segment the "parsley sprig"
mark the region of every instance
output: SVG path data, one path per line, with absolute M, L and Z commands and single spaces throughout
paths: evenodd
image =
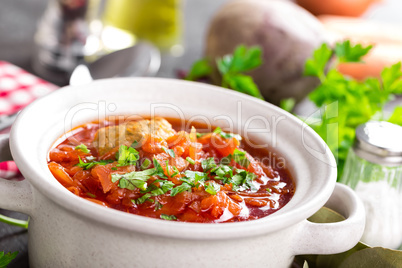
M 6 253 L 3 251 L 1 251 L 0 254 L 0 268 L 4 268 L 7 267 L 8 263 L 9 265 L 11 261 L 15 259 L 19 252 L 18 251 Z
M 92 157 L 87 157 L 88 162 L 84 162 L 81 158 L 82 157 L 78 156 L 79 160 L 79 163 L 75 166 L 81 167 L 86 170 L 88 170 L 95 166 L 96 165 L 105 165 L 112 162 L 111 160 L 105 160 L 97 161 L 93 161 L 94 158 Z
M 244 74 L 258 67 L 262 64 L 262 52 L 261 48 L 257 46 L 248 48 L 244 45 L 240 45 L 235 50 L 232 55 L 228 55 L 216 60 L 216 66 L 218 71 L 222 78 L 221 85 L 223 87 L 228 88 L 262 99 L 263 98 L 257 86 L 251 76 Z M 214 68 L 207 59 L 202 59 L 195 62 L 186 78 L 188 80 L 197 80 L 201 78 L 210 77 L 212 75 Z
M 384 105 L 394 98 L 394 94 L 402 94 L 402 78 L 401 63 L 397 63 L 383 70 L 379 79 L 375 78 L 368 78 L 362 81 L 358 81 L 342 74 L 336 69 L 338 63 L 361 62 L 363 57 L 369 52 L 372 46 L 365 47 L 359 44 L 354 45 L 349 41 L 344 41 L 336 44 L 333 50 L 325 43 L 315 50 L 312 57 L 306 61 L 304 74 L 307 76 L 314 76 L 319 78 L 320 84 L 316 89 L 309 94 L 309 98 L 317 107 L 321 108 L 321 112 L 319 116 L 306 121 L 326 142 L 338 161 L 338 179 L 342 174 L 344 165 L 349 148 L 352 146 L 355 135 L 355 130 L 357 126 L 371 120 L 389 120 L 390 122 L 402 125 L 402 107 L 397 107 L 389 118 L 384 112 Z M 286 100 L 281 103 L 281 107 L 290 111 L 293 105 L 289 105 L 289 100 Z M 338 129 L 332 129 L 335 125 Z

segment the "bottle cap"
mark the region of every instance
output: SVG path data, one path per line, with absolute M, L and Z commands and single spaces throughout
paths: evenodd
M 402 127 L 385 121 L 371 121 L 357 127 L 355 142 L 353 147 L 356 154 L 360 157 L 366 160 L 377 164 L 389 166 L 395 166 L 402 165 Z

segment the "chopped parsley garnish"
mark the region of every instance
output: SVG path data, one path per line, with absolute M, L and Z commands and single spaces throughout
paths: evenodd
M 177 220 L 176 216 L 172 215 L 161 214 L 160 217 L 161 219 L 168 220 Z
M 219 165 L 211 170 L 211 173 L 215 173 L 216 174 L 215 179 L 222 180 L 223 184 L 230 183 L 230 181 L 233 176 L 233 171 L 231 166 L 225 165 Z
M 201 160 L 201 165 L 204 171 L 208 171 L 216 167 L 217 166 L 215 162 L 215 159 L 212 157 L 206 159 L 202 161 Z
M 124 166 L 131 165 L 135 165 L 137 161 L 139 158 L 139 152 L 135 149 L 131 147 L 128 147 L 124 145 L 121 145 L 118 152 L 117 151 L 116 157 L 118 164 L 117 166 Z
M 154 202 L 154 200 L 149 198 L 152 196 L 150 193 L 148 193 L 139 198 L 133 201 L 137 204 L 141 204 L 147 201 Z
M 250 161 L 248 159 L 246 155 L 246 152 L 240 150 L 236 148 L 232 154 L 230 156 L 235 162 L 242 166 L 246 168 L 250 165 Z
M 166 153 L 171 157 L 173 158 L 177 157 L 175 155 L 175 153 L 173 149 L 169 149 L 163 146 L 162 147 L 162 148 L 165 152 Z
M 147 158 L 145 158 L 141 165 L 141 169 L 144 170 L 148 168 L 151 164 L 151 161 Z
M 89 153 L 90 152 L 86 145 L 82 144 L 81 144 L 77 146 L 76 145 L 75 150 L 80 150 L 85 153 Z
M 119 185 L 118 183 L 119 188 L 125 188 L 123 189 L 133 190 L 136 188 L 140 189 L 141 190 L 146 190 L 147 184 L 147 182 L 139 179 L 130 179 L 121 178 L 119 181 Z M 113 179 L 112 180 L 113 182 Z
M 180 193 L 186 191 L 191 191 L 192 186 L 189 184 L 185 182 L 182 183 L 182 184 L 176 187 L 171 190 L 171 196 L 175 196 Z
M 171 190 L 174 186 L 174 183 L 170 181 L 166 180 L 156 180 L 151 184 L 150 184 L 144 192 L 149 192 L 153 195 L 151 196 L 156 196 L 164 194 Z M 159 183 L 159 187 L 156 186 L 155 183 Z
M 154 157 L 153 162 L 155 169 L 155 174 L 152 175 L 155 175 L 161 178 L 165 178 L 165 179 L 167 178 L 162 167 L 156 159 Z
M 111 175 L 111 179 L 113 183 L 117 181 L 119 181 L 119 187 L 131 190 L 133 190 L 137 188 L 144 191 L 147 189 L 147 183 L 146 181 L 155 173 L 155 169 L 149 169 L 147 170 L 141 171 L 135 172 L 135 171 L 124 174 L 113 174 Z
M 258 190 L 254 184 L 252 183 L 255 178 L 258 176 L 253 173 L 249 172 L 245 170 L 238 169 L 236 170 L 237 174 L 232 177 L 232 181 L 233 185 L 232 189 L 235 191 L 244 190 L 248 189 L 252 191 L 256 191 Z
M 92 198 L 96 198 L 96 195 L 93 194 L 89 192 L 87 192 L 86 195 Z
M 218 134 L 223 138 L 225 139 L 236 138 L 239 142 L 242 139 L 240 135 L 236 134 L 223 132 L 221 128 L 219 127 L 218 127 L 212 132 Z
M 174 177 L 180 173 L 177 168 L 176 166 L 172 166 L 172 167 L 174 171 L 174 173 L 172 174 L 169 173 L 169 164 L 167 159 L 165 162 L 166 168 L 166 172 L 169 178 L 170 177 Z
M 192 187 L 196 187 L 198 188 L 200 184 L 203 185 L 204 181 L 208 178 L 206 173 L 193 171 L 188 170 L 186 171 L 185 172 L 185 177 L 180 178 L 180 180 L 188 184 Z
M 202 138 L 201 137 L 206 135 L 207 134 L 209 133 L 196 133 L 196 137 L 198 138 Z
M 156 201 L 155 200 L 155 204 L 154 211 L 156 211 L 160 210 L 163 206 L 160 202 Z
M 186 157 L 186 161 L 193 165 L 195 164 L 195 162 L 192 158 L 188 157 Z
M 86 163 L 82 161 L 82 160 L 79 155 L 78 157 L 79 159 L 79 163 L 75 165 L 79 167 L 80 167 L 86 170 L 90 169 L 96 165 L 105 165 L 111 163 L 111 161 L 107 160 L 96 161 L 92 162 L 86 162 Z
M 218 183 L 214 182 L 209 182 L 207 183 L 206 183 L 204 187 L 206 192 L 207 192 L 212 195 L 216 195 L 220 190 L 220 185 Z

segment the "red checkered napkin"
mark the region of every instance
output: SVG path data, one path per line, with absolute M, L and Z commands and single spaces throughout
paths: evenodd
M 57 86 L 39 78 L 16 66 L 4 61 L 0 61 L 0 115 L 7 114 L 9 115 L 17 112 L 37 98 L 47 94 L 56 89 Z
M 14 114 L 36 99 L 49 93 L 58 88 L 57 86 L 37 77 L 34 75 L 12 64 L 4 61 L 0 61 L 0 116 L 9 115 Z M 0 178 L 13 178 L 20 174 L 17 167 L 13 161 L 0 163 Z M 9 129 L 1 132 L 4 133 L 9 132 Z

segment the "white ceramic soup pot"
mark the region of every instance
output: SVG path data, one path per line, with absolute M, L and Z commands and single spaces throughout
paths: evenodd
M 327 254 L 343 252 L 354 246 L 361 237 L 364 227 L 364 208 L 350 188 L 336 184 L 336 165 L 333 155 L 320 137 L 300 120 L 277 107 L 252 97 L 226 89 L 199 83 L 176 80 L 148 78 L 118 78 L 98 81 L 88 85 L 76 87 L 66 87 L 36 101 L 23 110 L 14 124 L 9 139 L 12 156 L 25 178 L 22 182 L 0 179 L 0 207 L 29 214 L 29 260 L 32 267 L 289 267 L 296 254 Z M 104 118 L 111 115 L 180 117 L 190 121 L 208 122 L 214 126 L 220 126 L 247 137 L 256 145 L 270 148 L 282 157 L 296 184 L 295 195 L 282 209 L 266 217 L 253 221 L 213 224 L 174 222 L 134 215 L 101 206 L 74 195 L 62 186 L 52 175 L 47 166 L 47 155 L 57 139 L 73 128 L 91 121 Z M 346 221 L 326 224 L 311 223 L 306 219 L 326 204 L 346 216 Z M 9 160 L 8 141 L 4 135 L 1 142 L 1 161 Z

